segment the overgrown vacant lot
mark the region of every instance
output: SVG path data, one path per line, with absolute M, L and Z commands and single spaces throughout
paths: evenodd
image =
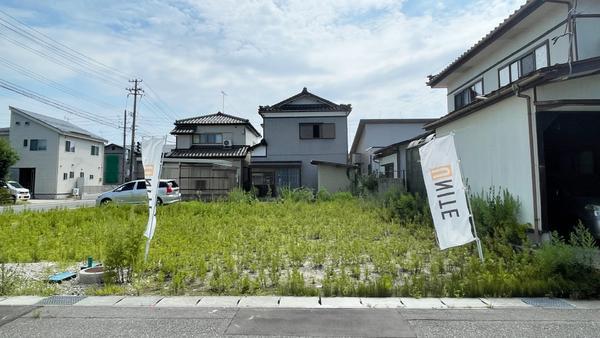
M 373 203 L 343 195 L 332 200 L 311 202 L 260 202 L 256 201 L 204 203 L 188 202 L 159 208 L 157 231 L 151 245 L 149 259 L 146 264 L 142 263 L 144 239 L 142 235 L 147 219 L 147 208 L 143 206 L 131 207 L 127 206 L 14 214 L 10 213 L 0 214 L 0 259 L 6 262 L 26 262 L 49 261 L 69 263 L 83 260 L 90 255 L 112 268 L 124 283 L 108 285 L 88 291 L 97 294 L 121 293 L 160 294 L 250 294 L 390 296 L 395 295 L 428 296 L 495 296 L 560 294 L 564 284 L 551 281 L 540 270 L 540 257 L 527 250 L 513 250 L 510 245 L 497 244 L 490 238 L 486 247 L 486 264 L 481 264 L 475 253 L 474 244 L 443 251 L 437 250 L 433 228 L 428 221 L 418 217 L 400 218 Z

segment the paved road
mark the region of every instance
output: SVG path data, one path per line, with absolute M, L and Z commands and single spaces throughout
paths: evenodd
M 88 207 L 95 206 L 95 199 L 90 199 L 74 200 L 70 199 L 60 200 L 43 200 L 35 199 L 22 204 L 18 202 L 16 205 L 2 206 L 0 208 L 0 213 L 7 210 L 12 210 L 16 212 L 21 212 L 25 210 L 40 211 L 61 208 L 72 209 L 84 207 Z
M 434 337 L 598 337 L 600 330 L 600 309 L 546 309 L 542 308 L 417 310 L 413 309 L 303 309 L 225 308 L 91 307 L 57 306 L 0 306 L 0 337 L 25 337 L 121 336 L 134 337 L 140 336 L 163 337 L 188 336 L 213 337 L 293 336 Z

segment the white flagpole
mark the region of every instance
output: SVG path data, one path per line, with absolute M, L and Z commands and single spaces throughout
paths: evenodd
M 162 166 L 164 154 L 163 148 L 161 148 L 161 155 L 159 164 L 158 169 L 157 182 L 150 182 L 156 185 L 155 190 L 156 188 L 156 193 L 154 199 L 149 206 L 149 222 L 152 226 L 152 234 L 156 225 L 156 205 L 158 197 L 158 190 L 160 187 L 160 177 Z M 151 236 L 147 238 L 145 247 L 144 262 L 147 262 L 147 258 L 148 258 L 151 239 Z M 165 135 L 163 146 L 166 142 L 167 137 Z

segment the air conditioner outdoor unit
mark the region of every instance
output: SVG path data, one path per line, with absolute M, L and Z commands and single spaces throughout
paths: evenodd
M 73 188 L 72 191 L 72 195 L 76 197 L 79 196 L 80 191 L 79 188 Z
M 224 139 L 226 140 L 223 140 L 223 146 L 226 148 L 231 148 L 232 144 L 232 141 L 228 139 Z

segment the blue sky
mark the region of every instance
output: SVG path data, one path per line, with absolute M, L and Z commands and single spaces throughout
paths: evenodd
M 9 39 L 46 53 L 44 49 L 0 26 L 0 57 L 68 88 L 72 96 L 34 80 L 0 63 L 0 78 L 94 114 L 113 125 L 122 121 L 123 108 L 132 109 L 131 99 L 126 102 L 127 77 L 144 79 L 143 87 L 148 95 L 141 100 L 139 130 L 142 135 L 165 135 L 172 129 L 173 119 L 207 114 L 221 110 L 221 91 L 227 92 L 225 112 L 247 118 L 259 129 L 261 121 L 256 109 L 261 105 L 270 105 L 299 92 L 303 87 L 334 102 L 352 104 L 353 111 L 349 118 L 350 141 L 361 118 L 394 118 L 439 117 L 446 111 L 445 90 L 432 90 L 425 86 L 426 76 L 437 72 L 493 28 L 522 4 L 523 0 L 444 0 L 344 0 L 322 1 L 313 0 L 199 1 L 70 1 L 50 2 L 1 0 L 0 9 L 46 35 L 116 70 L 121 76 L 105 75 L 100 78 L 87 74 L 77 67 L 60 65 L 12 43 Z M 9 125 L 8 105 L 10 105 L 69 120 L 114 142 L 121 142 L 121 131 L 52 108 L 0 88 L 0 127 Z M 0 19 L 10 20 L 1 11 Z

